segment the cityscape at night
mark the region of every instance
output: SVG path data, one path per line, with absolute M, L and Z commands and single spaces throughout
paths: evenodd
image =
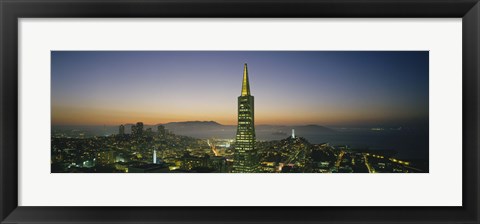
M 429 173 L 429 55 L 428 51 L 51 51 L 51 58 L 51 173 L 363 173 Z

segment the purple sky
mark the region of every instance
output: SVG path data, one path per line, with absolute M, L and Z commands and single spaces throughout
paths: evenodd
M 243 64 L 248 63 L 251 91 L 255 99 L 255 114 L 256 124 L 288 124 L 351 125 L 405 125 L 428 122 L 428 72 L 429 51 L 401 52 L 347 52 L 308 51 L 88 51 L 52 51 L 52 124 L 87 125 L 112 125 L 142 121 L 147 124 L 194 120 L 212 120 L 224 124 L 236 124 L 237 99 L 241 90 Z

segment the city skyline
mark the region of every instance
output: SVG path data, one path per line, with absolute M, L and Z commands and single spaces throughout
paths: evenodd
M 114 125 L 141 122 L 152 124 L 195 120 L 214 121 L 227 125 L 236 125 L 236 107 L 232 97 L 237 97 L 240 91 L 239 66 L 246 62 L 250 68 L 254 68 L 251 88 L 258 98 L 255 114 L 256 124 L 297 125 L 307 124 L 330 125 L 403 125 L 428 123 L 428 52 L 419 51 L 413 52 L 283 52 L 253 51 L 171 52 L 162 51 L 140 52 L 84 52 L 52 51 L 52 125 Z
M 289 89 L 282 89 L 278 80 L 270 78 L 266 83 L 278 85 L 269 91 L 280 89 L 294 96 L 290 101 L 287 96 L 278 101 L 270 102 L 268 99 L 278 99 L 278 95 L 262 95 L 257 98 L 256 93 L 251 86 L 258 84 L 252 80 L 262 81 L 249 73 L 248 65 L 244 62 L 240 88 L 236 95 L 236 131 L 214 122 L 180 122 L 175 125 L 169 124 L 153 126 L 147 126 L 141 120 L 128 127 L 130 133 L 126 132 L 127 125 L 119 124 L 116 133 L 109 133 L 104 125 L 102 134 L 84 127 L 57 128 L 52 123 L 52 135 L 51 168 L 52 172 L 123 173 L 421 173 L 428 172 L 429 156 L 428 129 L 407 127 L 358 129 L 333 129 L 317 125 L 298 126 L 298 136 L 292 128 L 290 137 L 286 126 L 256 127 L 257 107 L 271 109 L 272 105 L 286 106 L 284 110 L 277 110 L 265 115 L 274 116 L 278 114 L 284 119 L 275 122 L 281 123 L 288 117 L 285 111 L 295 111 L 290 117 L 301 118 L 308 112 L 317 112 L 322 115 L 322 108 L 315 88 L 305 90 L 305 86 L 297 87 L 293 82 L 299 79 L 308 79 L 305 75 L 294 76 Z M 379 112 L 386 116 L 378 118 L 383 122 L 395 119 L 395 113 L 398 109 L 369 107 L 371 102 L 390 106 L 398 104 L 405 107 L 407 114 L 415 114 L 415 100 L 421 98 L 421 89 L 414 93 L 408 92 L 406 88 L 416 85 L 407 79 L 403 84 L 389 85 L 383 91 L 378 89 L 388 83 L 379 79 L 396 69 L 389 68 L 387 72 L 373 78 L 366 79 L 366 92 L 371 91 L 378 98 L 368 99 L 363 98 L 362 91 L 354 90 L 348 93 L 335 89 L 321 92 L 337 100 L 341 99 L 342 94 L 361 102 L 340 102 L 348 106 L 355 105 L 349 109 L 338 110 L 337 114 L 343 111 L 358 113 L 364 108 L 377 117 Z M 101 93 L 85 100 L 94 102 L 106 95 L 109 100 L 120 98 L 123 102 L 120 107 L 125 107 L 125 103 L 134 102 L 129 107 L 135 107 L 136 101 L 144 101 L 149 105 L 153 105 L 151 95 L 156 96 L 163 110 L 175 112 L 178 108 L 164 104 L 165 98 L 151 93 L 147 94 L 143 93 L 129 101 L 127 95 L 135 95 L 143 91 L 130 82 L 125 95 L 118 91 L 119 76 L 111 77 L 110 85 L 102 83 L 98 76 L 92 76 L 87 87 L 94 86 L 100 87 Z M 176 90 L 184 84 L 195 83 L 191 88 L 199 87 L 206 90 L 197 92 L 188 103 L 187 112 L 195 116 L 214 105 L 210 98 L 215 96 L 209 94 L 209 81 L 213 78 L 198 71 L 200 77 L 190 75 L 178 85 L 171 88 L 164 85 L 163 91 L 177 101 L 177 95 L 195 90 L 189 89 Z M 393 102 L 396 88 L 401 90 L 399 94 L 412 102 Z M 337 82 L 346 85 L 355 77 L 349 76 Z M 162 76 L 161 81 L 173 80 L 178 81 L 178 77 Z M 199 70 L 211 71 L 213 64 Z M 74 118 L 87 119 L 82 113 Z M 266 96 L 268 101 L 256 100 Z M 139 76 L 132 81 L 140 80 L 145 76 Z M 312 76 L 313 80 L 322 81 L 316 76 Z M 90 94 L 96 91 L 89 91 L 81 90 L 85 93 Z M 296 91 L 303 91 L 299 96 L 295 96 Z M 70 88 L 66 94 L 77 91 Z M 313 118 L 307 117 L 305 121 L 311 122 Z M 112 88 L 116 90 L 109 93 L 107 88 Z M 111 111 L 110 116 L 116 117 L 116 113 Z M 230 105 L 220 101 L 221 106 Z M 360 86 L 365 83 L 358 83 L 354 86 Z M 339 103 L 332 99 L 330 103 Z M 291 66 L 291 61 L 284 61 Z M 271 104 L 267 107 L 261 103 Z M 377 100 L 386 97 L 385 101 Z M 308 109 L 309 105 L 316 109 Z M 262 88 L 256 88 L 261 93 Z M 196 59 L 198 52 L 194 52 Z M 234 101 L 234 96 L 229 101 Z M 218 116 L 215 112 L 212 116 Z

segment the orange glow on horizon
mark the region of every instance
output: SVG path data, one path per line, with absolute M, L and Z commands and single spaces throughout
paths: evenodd
M 224 125 L 237 125 L 237 114 L 234 109 L 229 114 L 222 110 L 217 113 L 202 113 L 200 110 L 193 113 L 189 111 L 179 112 L 168 111 L 158 112 L 153 111 L 147 112 L 136 110 L 118 110 L 89 108 L 54 107 L 52 110 L 52 125 L 116 125 L 141 122 L 147 125 L 163 124 L 171 122 L 198 121 L 214 121 Z M 261 110 L 256 112 L 255 125 L 307 125 L 311 124 L 324 125 L 334 125 L 353 124 L 361 122 L 381 122 L 384 118 L 381 113 L 376 114 L 360 113 L 342 113 L 334 111 L 323 111 L 323 113 L 311 111 L 293 112 L 294 111 L 279 113 L 273 111 Z M 400 113 L 397 115 L 398 119 L 412 119 L 412 117 L 407 117 Z

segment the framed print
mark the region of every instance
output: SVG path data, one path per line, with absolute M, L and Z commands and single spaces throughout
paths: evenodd
M 51 51 L 51 173 L 222 173 L 429 173 L 428 120 L 428 51 L 185 51 Z M 214 96 L 229 89 L 233 97 L 235 86 L 233 76 L 224 76 L 220 65 L 225 64 L 226 70 L 233 70 L 235 63 L 245 57 L 264 75 L 255 78 L 250 71 L 247 62 L 243 64 L 241 79 L 237 83 L 241 83 L 236 116 L 228 109 L 233 100 Z M 398 75 L 386 76 L 381 70 L 370 78 L 365 73 L 374 73 L 371 67 L 388 66 L 382 68 Z M 196 93 L 202 93 L 202 99 L 218 101 L 204 106 L 195 103 Z M 116 70 L 105 70 L 104 63 L 115 63 Z M 260 91 L 268 99 L 254 98 L 254 90 Z M 388 102 L 405 100 L 395 110 Z M 149 111 L 131 110 L 127 108 L 141 108 L 149 104 Z M 285 70 L 304 72 L 291 77 Z M 97 101 L 116 102 L 109 105 L 98 105 Z M 339 70 L 346 67 L 355 67 L 355 72 Z M 343 95 L 338 94 L 326 95 L 342 88 Z M 329 70 L 331 74 L 317 75 L 321 70 Z M 161 124 L 154 124 L 158 117 L 165 117 Z M 127 79 L 123 82 L 111 83 L 111 79 Z M 252 88 L 257 81 L 264 88 Z M 358 77 L 370 80 L 353 82 Z M 103 72 L 96 73 L 90 68 L 97 68 Z M 120 72 L 131 68 L 137 72 Z M 83 149 L 81 155 L 76 154 L 76 149 Z M 147 113 L 155 114 L 150 121 Z M 138 92 L 135 96 L 126 88 Z M 90 94 L 85 95 L 84 89 L 89 89 Z M 147 76 L 153 70 L 156 76 Z M 292 115 L 301 111 L 303 116 Z M 337 115 L 338 111 L 344 111 L 344 115 Z M 115 95 L 102 98 L 107 93 Z M 268 63 L 268 67 L 257 66 Z M 320 126 L 320 122 L 331 127 Z M 341 77 L 342 73 L 351 75 Z
M 220 222 L 251 223 L 273 222 L 356 223 L 374 222 L 401 223 L 479 223 L 478 146 L 479 1 L 321 1 L 161 1 L 1 1 L 2 66 L 1 161 L 1 223 L 48 223 L 52 222 L 93 223 L 168 223 Z

